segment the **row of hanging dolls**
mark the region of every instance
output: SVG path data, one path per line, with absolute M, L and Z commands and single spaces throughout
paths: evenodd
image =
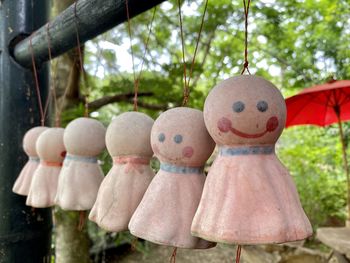
M 205 101 L 204 111 L 185 107 L 174 108 L 163 112 L 155 121 L 141 112 L 125 112 L 114 118 L 106 130 L 99 121 L 89 118 L 78 118 L 69 123 L 65 129 L 40 127 L 31 128 L 24 136 L 23 147 L 29 158 L 13 188 L 14 193 L 27 196 L 27 205 L 40 208 L 57 205 L 66 210 L 82 211 L 91 209 L 88 218 L 107 231 L 116 232 L 128 230 L 135 236 L 159 244 L 183 248 L 209 248 L 215 246 L 215 242 L 244 244 L 280 243 L 304 239 L 312 234 L 312 227 L 301 206 L 296 188 L 287 170 L 275 155 L 275 144 L 284 127 L 286 115 L 285 102 L 279 90 L 271 83 L 261 77 L 244 75 L 225 80 L 212 89 Z M 105 178 L 96 158 L 106 146 L 113 160 L 113 166 Z M 203 167 L 214 150 L 216 142 L 217 155 L 206 177 Z M 149 165 L 153 154 L 160 160 L 160 168 L 156 175 Z

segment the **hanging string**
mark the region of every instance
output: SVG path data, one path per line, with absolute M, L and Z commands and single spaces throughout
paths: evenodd
M 76 35 L 77 45 L 77 49 L 79 57 L 80 66 L 80 70 L 83 76 L 83 84 L 86 89 L 85 99 L 85 103 L 84 105 L 85 111 L 84 116 L 87 117 L 89 116 L 89 112 L 88 103 L 90 92 L 89 93 L 89 88 L 87 84 L 87 78 L 86 73 L 84 69 L 82 52 L 81 49 L 81 45 L 79 35 L 78 21 L 77 10 L 77 5 L 79 0 L 76 0 L 75 3 L 74 7 L 75 23 Z
M 136 251 L 137 246 L 138 242 L 138 238 L 136 237 L 134 238 L 133 239 L 131 243 L 131 250 L 132 252 Z
M 152 18 L 148 27 L 148 33 L 145 45 L 145 47 L 141 62 L 140 71 L 137 77 L 136 74 L 134 57 L 134 53 L 132 43 L 132 39 L 131 26 L 129 9 L 128 0 L 126 0 L 126 11 L 128 27 L 128 32 L 130 44 L 130 50 L 132 62 L 133 75 L 134 83 L 134 96 L 133 100 L 134 104 L 134 111 L 138 111 L 138 93 L 140 80 L 142 73 L 144 64 L 148 50 L 148 45 L 151 33 L 152 33 L 152 27 L 156 12 L 157 8 L 156 6 L 153 10 Z
M 61 121 L 61 113 L 58 107 L 57 97 L 56 90 L 55 76 L 54 74 L 55 70 L 54 69 L 53 74 L 51 79 L 52 81 L 52 86 L 50 90 L 50 94 L 53 99 L 54 103 L 55 111 L 55 125 L 56 127 L 60 127 Z M 48 50 L 49 58 L 51 66 L 52 66 L 52 60 L 51 43 L 49 29 L 49 21 L 46 26 L 47 32 Z M 47 110 L 49 103 L 47 103 L 45 111 L 47 111 Z
M 243 75 L 246 69 L 250 76 L 250 74 L 251 74 L 248 67 L 249 66 L 248 57 L 248 17 L 250 4 L 250 0 L 243 0 L 244 9 L 245 23 L 245 44 L 244 57 L 244 61 L 243 68 L 241 72 L 241 75 Z
M 80 233 L 83 229 L 85 225 L 87 217 L 86 211 L 79 211 L 79 216 L 78 231 L 80 231 Z
M 40 90 L 38 77 L 35 60 L 32 43 L 32 36 L 35 34 L 32 34 L 29 39 L 30 43 L 31 54 L 33 71 L 35 82 L 36 91 L 37 95 L 38 102 L 40 114 L 40 118 L 41 126 L 44 126 L 45 122 L 45 117 L 43 108 L 41 98 Z
M 184 87 L 183 96 L 183 106 L 186 106 L 188 102 L 189 98 L 190 88 L 190 80 L 192 76 L 193 71 L 196 57 L 200 40 L 204 23 L 205 16 L 207 9 L 208 4 L 208 0 L 206 0 L 202 17 L 200 27 L 197 38 L 196 43 L 194 54 L 193 56 L 189 74 L 188 79 L 187 78 L 187 68 L 185 58 L 185 46 L 184 39 L 183 26 L 183 22 L 181 8 L 181 0 L 178 0 L 178 7 L 179 17 L 181 42 L 182 48 L 182 60 L 184 69 L 183 70 L 183 77 L 184 75 L 183 83 Z
M 240 263 L 241 251 L 241 245 L 238 245 L 236 253 L 236 257 L 235 261 L 236 263 Z
M 195 49 L 193 57 L 192 62 L 188 79 L 187 86 L 189 89 L 190 85 L 190 80 L 192 76 L 193 71 L 195 62 L 195 60 L 197 53 L 200 40 L 202 31 L 204 25 L 204 21 L 207 9 L 208 4 L 208 0 L 206 0 L 204 10 L 201 21 L 199 32 L 197 38 Z
M 130 44 L 130 50 L 132 62 L 133 75 L 134 87 L 134 111 L 137 111 L 138 109 L 137 101 L 138 95 L 138 86 L 136 76 L 134 59 L 134 55 L 132 41 L 131 24 L 130 20 L 129 7 L 128 0 L 125 0 L 126 8 L 127 21 L 129 38 Z
M 170 260 L 170 263 L 176 263 L 176 257 L 177 251 L 177 247 L 174 247 Z
M 151 33 L 152 33 L 152 27 L 156 12 L 157 8 L 157 7 L 158 6 L 154 7 L 152 17 L 150 23 L 148 27 L 148 35 L 146 40 L 144 52 L 141 63 L 140 71 L 138 76 L 137 79 L 138 81 L 141 77 L 142 71 L 143 71 L 143 67 L 148 50 L 148 45 Z
M 179 21 L 180 25 L 180 35 L 182 48 L 182 52 L 183 68 L 184 66 L 183 73 L 183 83 L 184 87 L 183 96 L 183 106 L 186 106 L 188 102 L 189 95 L 189 91 L 187 85 L 186 67 L 185 54 L 185 47 L 183 29 L 182 15 L 181 8 L 181 0 L 178 0 Z

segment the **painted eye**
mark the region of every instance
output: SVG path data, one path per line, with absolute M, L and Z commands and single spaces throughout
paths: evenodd
M 239 101 L 238 101 L 234 103 L 232 107 L 234 112 L 240 113 L 241 112 L 245 109 L 245 106 L 243 102 Z
M 165 134 L 164 133 L 160 133 L 158 136 L 159 143 L 160 142 L 164 142 L 165 140 Z
M 266 101 L 259 101 L 257 104 L 257 108 L 260 112 L 264 112 L 268 109 L 268 105 Z
M 178 134 L 174 136 L 174 142 L 178 144 L 180 144 L 181 143 L 183 139 L 182 135 Z

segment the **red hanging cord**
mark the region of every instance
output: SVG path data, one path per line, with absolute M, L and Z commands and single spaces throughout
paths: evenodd
M 51 79 L 52 81 L 52 86 L 50 90 L 50 94 L 51 94 L 54 101 L 55 113 L 55 125 L 56 127 L 60 127 L 61 121 L 61 113 L 58 107 L 57 97 L 56 90 L 55 76 L 53 75 Z M 50 64 L 52 64 L 52 60 L 51 43 L 49 31 L 49 22 L 48 22 L 46 27 L 47 31 L 48 50 L 49 56 Z M 48 107 L 49 103 L 45 106 Z M 47 108 L 46 109 L 47 112 Z
M 170 260 L 170 263 L 176 263 L 177 248 L 178 247 L 174 247 Z
M 77 49 L 79 57 L 80 66 L 80 70 L 83 76 L 83 82 L 86 89 L 85 100 L 85 105 L 84 103 L 85 111 L 84 116 L 87 117 L 88 117 L 89 113 L 88 102 L 90 93 L 89 90 L 87 83 L 87 78 L 83 63 L 83 58 L 81 48 L 81 44 L 79 36 L 79 30 L 77 20 L 78 20 L 77 11 L 77 5 L 79 0 L 76 0 L 75 3 L 74 7 L 75 23 L 76 35 L 77 45 Z
M 131 25 L 129 11 L 129 7 L 128 0 L 125 0 L 126 8 L 127 21 L 129 38 L 130 44 L 130 50 L 132 62 L 133 75 L 134 85 L 134 111 L 137 111 L 138 109 L 137 101 L 138 95 L 138 85 L 136 77 L 135 66 L 134 59 L 134 55 L 132 41 Z
M 185 46 L 184 39 L 183 26 L 183 22 L 181 8 L 181 0 L 178 0 L 179 21 L 180 25 L 180 32 L 182 48 L 182 57 L 184 70 L 183 71 L 184 81 L 183 101 L 182 105 L 185 106 L 188 104 L 190 89 L 190 80 L 192 76 L 193 71 L 196 57 L 200 40 L 202 31 L 204 24 L 205 15 L 207 10 L 208 2 L 208 0 L 206 0 L 200 26 L 199 32 L 197 38 L 194 54 L 193 56 L 189 74 L 188 79 L 187 76 L 187 68 L 185 58 Z
M 191 66 L 189 75 L 187 85 L 188 89 L 190 86 L 190 80 L 192 76 L 193 71 L 195 62 L 195 60 L 197 53 L 200 40 L 202 31 L 204 24 L 205 15 L 207 10 L 208 2 L 208 0 L 206 0 L 204 10 L 202 17 L 199 31 L 197 39 L 194 53 Z
M 236 257 L 235 262 L 238 263 L 240 263 L 241 251 L 241 245 L 239 245 L 237 246 Z
M 134 106 L 134 111 L 138 111 L 138 96 L 139 84 L 141 76 L 143 70 L 143 66 L 145 61 L 148 49 L 148 45 L 150 37 L 152 30 L 152 25 L 154 20 L 157 7 L 155 7 L 153 13 L 148 29 L 148 34 L 145 45 L 145 48 L 141 62 L 140 72 L 139 73 L 137 77 L 136 74 L 134 58 L 134 53 L 132 43 L 132 39 L 131 26 L 129 10 L 128 0 L 125 1 L 126 5 L 126 11 L 128 27 L 128 31 L 130 44 L 130 50 L 132 61 L 133 74 L 134 84 L 134 100 L 133 98 Z
M 250 4 L 250 0 L 243 0 L 244 9 L 245 23 L 245 42 L 244 59 L 244 63 L 243 68 L 241 72 L 241 75 L 244 74 L 244 73 L 246 69 L 250 76 L 250 74 L 251 74 L 248 67 L 249 66 L 248 57 L 248 17 Z
M 34 34 L 34 33 L 29 37 L 31 53 L 32 60 L 33 74 L 34 74 L 35 84 L 37 96 L 39 108 L 40 114 L 40 118 L 41 126 L 44 126 L 45 124 L 45 117 L 41 99 L 41 97 L 39 83 L 36 66 L 34 54 L 32 43 L 32 37 Z

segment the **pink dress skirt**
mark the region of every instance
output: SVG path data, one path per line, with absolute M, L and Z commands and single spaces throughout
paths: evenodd
M 192 221 L 201 197 L 203 187 L 205 180 L 205 176 L 200 168 L 182 167 L 166 164 L 161 164 L 161 168 L 152 181 L 141 202 L 131 219 L 129 226 L 131 234 L 144 239 L 158 244 L 183 248 L 194 248 L 203 249 L 215 246 L 215 244 L 196 237 L 193 237 L 190 230 Z
M 312 229 L 308 219 L 305 214 L 301 205 L 296 188 L 289 173 L 274 153 L 274 146 L 253 147 L 231 148 L 221 148 L 220 153 L 210 169 L 204 188 L 202 197 L 191 228 L 192 234 L 205 239 L 217 242 L 242 244 L 280 243 L 305 239 L 312 234 Z

